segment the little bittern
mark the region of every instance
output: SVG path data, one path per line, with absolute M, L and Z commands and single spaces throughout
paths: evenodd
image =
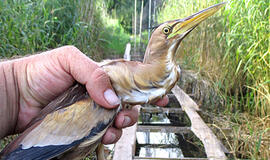
M 17 160 L 22 159 L 29 160 L 61 159 L 65 160 L 70 159 L 80 159 L 84 157 L 95 150 L 106 130 L 111 124 L 120 108 L 109 110 L 102 107 L 95 103 L 88 94 L 84 86 L 76 84 L 60 96 L 46 106 L 35 119 L 31 121 L 26 130 L 20 135 L 1 152 L 0 158 L 3 159 Z M 183 19 L 172 20 L 161 24 L 153 31 L 152 35 L 147 47 L 143 63 L 123 60 L 110 60 L 104 61 L 99 64 L 109 76 L 114 89 L 121 100 L 122 104 L 132 104 L 130 105 L 150 103 L 155 101 L 163 96 L 173 88 L 179 78 L 180 72 L 180 67 L 176 64 L 175 55 L 181 41 L 201 22 L 219 10 L 225 3 L 221 3 L 208 8 Z

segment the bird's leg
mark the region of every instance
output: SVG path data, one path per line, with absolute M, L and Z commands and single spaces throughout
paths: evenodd
M 96 149 L 96 152 L 97 160 L 106 160 L 104 152 L 104 145 L 100 143 Z

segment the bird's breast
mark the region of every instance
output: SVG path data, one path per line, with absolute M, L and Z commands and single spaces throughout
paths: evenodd
M 125 62 L 126 63 L 115 63 L 112 65 L 103 67 L 108 74 L 111 80 L 113 87 L 120 98 L 122 102 L 130 104 L 142 104 L 149 103 L 153 102 L 162 97 L 172 88 L 178 79 L 180 71 L 180 67 L 170 63 L 167 65 L 153 65 L 137 64 Z

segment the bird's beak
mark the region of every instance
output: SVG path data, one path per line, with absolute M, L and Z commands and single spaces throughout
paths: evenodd
M 168 35 L 167 39 L 172 38 L 179 40 L 181 40 L 189 33 L 200 23 L 206 19 L 211 16 L 215 13 L 221 8 L 223 7 L 226 2 L 224 2 L 212 6 L 196 13 L 190 16 L 183 19 L 175 20 L 175 23 L 171 26 L 172 28 L 172 32 Z

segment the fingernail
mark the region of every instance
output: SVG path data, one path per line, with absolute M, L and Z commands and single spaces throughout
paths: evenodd
M 125 115 L 123 123 L 123 127 L 126 127 L 130 125 L 131 121 L 130 117 L 126 116 Z
M 116 135 L 114 133 L 110 133 L 110 137 L 108 141 L 109 144 L 114 142 L 116 139 Z
M 120 101 L 116 94 L 110 89 L 108 89 L 104 92 L 104 96 L 108 103 L 111 105 L 115 106 L 120 104 Z

